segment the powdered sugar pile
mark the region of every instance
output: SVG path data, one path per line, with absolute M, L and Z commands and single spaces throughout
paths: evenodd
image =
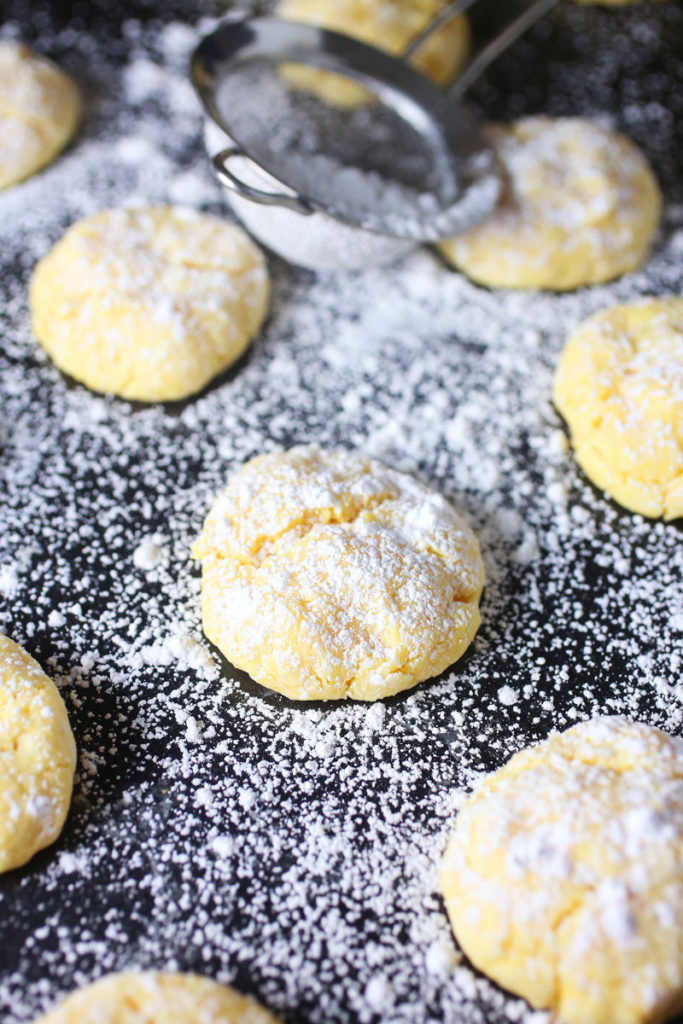
M 680 648 L 683 616 L 680 529 L 631 515 L 596 493 L 578 470 L 550 401 L 551 376 L 567 332 L 596 308 L 641 295 L 681 290 L 683 211 L 678 143 L 667 106 L 683 15 L 674 3 L 603 12 L 563 5 L 551 32 L 572 33 L 593 24 L 602 49 L 599 70 L 582 35 L 568 71 L 555 49 L 533 37 L 552 71 L 548 108 L 565 113 L 573 79 L 577 114 L 615 113 L 644 146 L 662 178 L 667 203 L 661 239 L 647 268 L 611 285 L 564 295 L 489 292 L 473 286 L 425 249 L 393 268 L 315 277 L 270 260 L 274 286 L 270 320 L 243 362 L 202 396 L 181 405 L 140 407 L 95 395 L 64 380 L 31 337 L 25 292 L 32 267 L 74 219 L 107 205 L 172 199 L 224 211 L 201 145 L 201 112 L 184 73 L 195 32 L 187 26 L 125 23 L 121 34 L 43 30 L 42 45 L 89 89 L 85 130 L 72 148 L 46 172 L 0 195 L 0 235 L 7 263 L 0 282 L 2 499 L 0 506 L 0 628 L 27 647 L 60 685 L 76 735 L 80 761 L 72 811 L 61 841 L 20 872 L 0 878 L 1 1008 L 9 1024 L 30 1020 L 59 995 L 108 971 L 135 966 L 194 969 L 233 983 L 294 1020 L 317 1022 L 497 1022 L 541 1019 L 458 960 L 437 889 L 436 866 L 466 789 L 524 745 L 596 712 L 622 712 L 678 733 L 683 727 Z M 470 654 L 441 678 L 379 705 L 296 705 L 264 691 L 225 664 L 201 636 L 198 574 L 188 552 L 213 499 L 231 472 L 262 450 L 311 442 L 362 450 L 422 478 L 462 510 L 480 538 L 487 567 L 482 626 Z M 672 70 L 639 78 L 647 46 Z M 505 109 L 512 116 L 537 102 L 512 89 Z

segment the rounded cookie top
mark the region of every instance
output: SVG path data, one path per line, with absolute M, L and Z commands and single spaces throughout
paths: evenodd
M 568 340 L 557 368 L 554 383 L 554 403 L 567 422 L 578 461 L 588 477 L 628 509 L 649 516 L 672 519 L 683 515 L 683 298 L 668 297 L 605 309 L 586 320 Z
M 280 0 L 276 12 L 283 18 L 315 24 L 328 29 L 346 34 L 398 56 L 443 7 L 443 0 L 330 0 Z M 449 84 L 463 65 L 469 51 L 470 39 L 469 24 L 465 14 L 449 21 L 429 38 L 410 61 L 415 67 L 441 85 Z M 362 86 L 334 73 L 293 65 L 287 68 L 287 76 L 292 85 L 307 89 L 326 101 L 338 106 L 354 106 L 369 98 Z
M 207 978 L 192 974 L 175 974 L 149 971 L 110 975 L 68 996 L 62 1004 L 42 1018 L 35 1024 L 277 1024 L 277 1019 L 254 1000 L 230 988 Z
M 478 604 L 485 576 L 476 537 L 443 497 L 415 479 L 356 453 L 303 446 L 251 459 L 232 479 L 212 507 L 192 554 L 202 562 L 202 613 L 205 633 L 234 665 L 248 672 L 254 680 L 289 697 L 302 700 L 350 698 L 372 700 L 396 693 L 443 671 L 465 651 L 479 626 Z
M 69 809 L 76 761 L 76 750 L 65 707 L 56 687 L 33 658 L 9 638 L 0 635 L 0 871 L 6 871 L 24 864 L 38 851 L 52 843 L 60 833 Z
M 216 217 L 182 208 L 157 206 L 140 208 L 104 210 L 75 224 L 36 266 L 31 283 L 30 295 L 34 332 L 59 368 L 93 389 L 143 401 L 170 401 L 193 395 L 240 356 L 266 316 L 269 286 L 263 255 L 241 229 Z
M 470 232 L 440 244 L 445 256 L 472 279 L 490 287 L 565 289 L 607 281 L 639 266 L 645 258 L 658 223 L 661 202 L 659 188 L 645 157 L 630 139 L 583 119 L 536 116 L 522 119 L 508 126 L 491 125 L 487 133 L 501 161 L 505 187 L 498 207 L 488 219 Z
M 0 190 L 8 187 L 26 178 L 50 162 L 74 136 L 80 117 L 80 103 L 78 91 L 69 77 L 50 61 L 34 53 L 25 46 L 10 40 L 0 40 Z
M 441 887 L 455 936 L 471 961 L 503 986 L 528 999 L 535 1007 L 552 1009 L 563 1024 L 636 1024 L 663 1019 L 683 1004 L 683 948 L 680 937 L 683 926 L 683 742 L 654 728 L 617 717 L 601 717 L 578 725 L 514 756 L 505 766 L 487 778 L 467 800 L 459 814 L 441 867 Z

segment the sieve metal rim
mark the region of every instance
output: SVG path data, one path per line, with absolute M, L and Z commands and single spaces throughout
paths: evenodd
M 275 193 L 255 194 L 253 189 L 228 170 L 220 158 L 213 163 L 214 170 L 224 186 L 253 202 L 284 206 L 305 216 L 316 211 L 358 230 L 428 244 L 453 235 L 454 231 L 425 230 L 402 233 L 365 222 L 307 195 L 245 146 L 218 108 L 216 96 L 224 68 L 255 57 L 299 61 L 332 71 L 343 70 L 345 74 L 370 87 L 388 106 L 411 113 L 410 124 L 420 123 L 424 137 L 435 134 L 456 165 L 461 184 L 457 200 L 439 213 L 439 220 L 464 203 L 474 184 L 485 183 L 488 188 L 488 203 L 480 218 L 486 216 L 494 207 L 500 193 L 500 175 L 495 155 L 478 130 L 470 113 L 460 102 L 449 99 L 427 78 L 395 57 L 346 35 L 305 23 L 269 17 L 225 20 L 199 43 L 191 57 L 190 72 L 193 84 L 207 115 L 230 139 L 241 156 L 246 157 L 289 190 L 289 195 Z

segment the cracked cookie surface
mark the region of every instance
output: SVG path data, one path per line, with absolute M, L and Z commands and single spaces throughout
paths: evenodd
M 485 576 L 476 536 L 441 495 L 409 476 L 356 453 L 324 450 L 312 445 L 260 456 L 245 464 L 215 501 L 191 553 L 202 563 L 202 614 L 205 633 L 230 661 L 263 685 L 298 700 L 350 698 L 372 700 L 396 693 L 442 672 L 466 651 L 479 625 L 479 600 Z
M 143 401 L 173 401 L 197 392 L 241 355 L 265 318 L 269 289 L 268 276 L 263 255 L 241 229 L 217 217 L 182 208 L 159 206 L 102 211 L 75 224 L 37 265 L 31 281 L 30 296 L 34 333 L 58 367 L 94 390 Z
M 601 717 L 582 723 L 520 752 L 476 789 L 462 807 L 441 865 L 441 888 L 456 939 L 474 964 L 504 987 L 525 997 L 534 1007 L 551 1009 L 564 1024 L 639 1024 L 663 1020 L 683 1004 L 683 948 L 680 937 L 683 924 L 683 740 L 619 717 Z
M 658 184 L 644 155 L 630 139 L 582 118 L 552 118 L 540 115 L 524 118 L 509 125 L 491 125 L 485 130 L 502 166 L 503 190 L 499 204 L 490 217 L 469 232 L 439 244 L 447 259 L 474 281 L 490 287 L 565 290 L 608 281 L 638 267 L 646 257 L 659 220 L 661 201 Z
M 67 997 L 62 1004 L 39 1020 L 36 1024 L 277 1024 L 277 1019 L 255 1001 L 231 988 L 199 975 L 166 973 L 149 971 L 109 975 Z
M 76 761 L 76 750 L 65 707 L 56 687 L 33 658 L 9 638 L 0 635 L 0 872 L 22 866 L 38 851 L 51 844 L 60 833 L 69 809 Z
M 52 161 L 71 139 L 75 133 L 80 119 L 81 108 L 78 90 L 67 74 L 49 60 L 32 52 L 28 47 L 11 40 L 0 40 L 0 189 L 4 189 L 25 179 Z
M 568 424 L 577 460 L 588 477 L 626 508 L 647 516 L 671 519 L 683 516 L 683 299 L 674 296 L 604 309 L 586 320 L 568 340 L 556 370 L 553 401 Z

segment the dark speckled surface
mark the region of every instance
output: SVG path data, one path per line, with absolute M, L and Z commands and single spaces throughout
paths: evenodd
M 182 2 L 63 5 L 3 0 L 4 31 L 17 32 L 69 68 L 90 96 L 83 133 L 57 165 L 0 203 L 0 628 L 24 645 L 60 684 L 81 755 L 72 811 L 59 843 L 0 880 L 0 1018 L 8 1024 L 30 1021 L 60 995 L 109 971 L 138 966 L 202 971 L 253 993 L 293 1024 L 497 1024 L 530 1019 L 525 1006 L 450 957 L 454 950 L 435 882 L 435 867 L 463 791 L 521 747 L 594 712 L 622 712 L 682 733 L 681 656 L 683 604 L 680 524 L 650 524 L 614 505 L 585 480 L 562 445 L 563 427 L 549 400 L 551 374 L 567 330 L 595 308 L 643 294 L 681 291 L 683 193 L 683 8 L 667 1 L 613 10 L 564 2 L 496 65 L 473 93 L 479 108 L 500 119 L 535 112 L 608 116 L 646 150 L 662 183 L 666 217 L 649 266 L 619 283 L 563 296 L 503 294 L 469 285 L 426 251 L 392 268 L 338 278 L 295 270 L 272 258 L 272 312 L 260 339 L 237 366 L 197 398 L 170 407 L 144 407 L 90 394 L 54 369 L 32 340 L 25 293 L 33 263 L 76 217 L 108 203 L 179 196 L 217 213 L 224 210 L 201 154 L 201 113 L 182 84 L 190 36 L 176 27 L 208 12 Z M 309 441 L 367 449 L 420 475 L 461 507 L 482 538 L 488 577 L 481 632 L 467 656 L 443 677 L 376 706 L 300 706 L 265 691 L 221 659 L 201 638 L 197 601 L 198 575 L 187 548 L 227 473 L 264 448 Z M 162 551 L 157 565 L 141 569 L 134 554 L 153 535 Z M 482 0 L 473 15 L 482 39 L 497 13 Z

